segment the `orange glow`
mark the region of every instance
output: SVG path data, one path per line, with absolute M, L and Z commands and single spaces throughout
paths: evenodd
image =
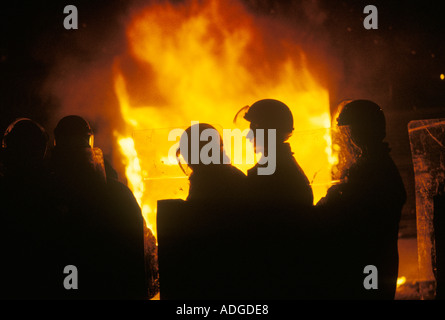
M 403 275 L 402 277 L 397 278 L 397 287 L 398 287 L 406 283 L 406 279 Z
M 185 198 L 188 193 L 186 176 L 178 171 L 176 159 L 169 159 L 167 151 L 175 143 L 166 139 L 164 133 L 173 128 L 187 128 L 192 121 L 207 122 L 225 129 L 234 129 L 233 117 L 239 109 L 260 99 L 271 98 L 281 100 L 289 106 L 294 114 L 295 132 L 290 141 L 295 157 L 313 184 L 315 202 L 325 194 L 330 178 L 330 166 L 337 161 L 331 150 L 329 95 L 327 90 L 317 83 L 307 66 L 307 56 L 291 40 L 278 33 L 274 34 L 264 25 L 264 21 L 252 15 L 237 1 L 190 1 L 175 5 L 167 3 L 154 4 L 140 10 L 131 20 L 127 28 L 129 52 L 116 60 L 114 72 L 115 90 L 128 131 L 124 133 L 114 132 L 124 153 L 129 184 L 142 208 L 145 219 L 156 236 L 156 200 L 170 198 Z M 141 81 L 136 73 L 125 73 L 124 63 L 130 60 L 146 75 Z M 145 92 L 145 99 L 135 99 L 131 94 L 135 82 L 140 91 Z M 236 165 L 245 172 L 253 165 Z

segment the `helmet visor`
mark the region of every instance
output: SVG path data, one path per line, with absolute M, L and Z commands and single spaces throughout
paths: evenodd
M 332 131 L 333 139 L 333 143 L 338 154 L 338 162 L 334 169 L 334 175 L 336 179 L 342 179 L 346 174 L 348 169 L 357 162 L 361 155 L 362 151 L 354 142 L 351 132 L 351 127 L 348 125 L 341 126 L 336 126 Z

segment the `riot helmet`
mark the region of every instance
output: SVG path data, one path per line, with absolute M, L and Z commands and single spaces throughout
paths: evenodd
M 259 129 L 276 129 L 276 136 L 279 142 L 284 142 L 290 137 L 294 129 L 293 126 L 293 116 L 291 111 L 287 105 L 280 101 L 273 99 L 263 99 L 258 101 L 257 101 L 250 106 L 247 106 L 241 109 L 237 114 L 235 118 L 236 119 L 240 113 L 244 112 L 244 119 L 250 122 L 250 127 L 252 130 Z
M 70 115 L 61 119 L 58 123 L 54 131 L 55 145 L 59 147 L 93 147 L 93 132 L 88 122 L 83 118 L 79 116 L 75 115 Z
M 181 156 L 184 163 L 193 170 L 195 170 L 202 165 L 215 164 L 220 164 L 227 163 L 226 155 L 224 154 L 223 143 L 221 136 L 215 127 L 207 123 L 196 123 L 184 130 L 184 131 L 180 138 L 180 144 L 176 154 L 177 158 L 182 170 L 188 175 L 182 164 L 180 158 Z M 204 155 L 209 159 L 202 159 L 201 152 L 211 139 L 213 143 L 218 143 L 218 152 L 213 155 L 214 147 L 204 151 L 213 153 Z M 207 137 L 203 138 L 202 134 L 205 130 L 207 134 Z
M 350 129 L 351 138 L 356 145 L 362 149 L 365 149 L 371 146 L 381 144 L 386 136 L 386 122 L 384 114 L 381 108 L 374 102 L 367 100 L 355 100 L 344 105 L 339 114 L 337 121 L 338 126 L 348 126 Z
M 49 138 L 47 133 L 41 125 L 30 119 L 24 118 L 17 119 L 9 125 L 4 134 L 2 140 L 2 146 L 5 164 L 6 167 L 33 167 L 42 163 L 45 157 Z

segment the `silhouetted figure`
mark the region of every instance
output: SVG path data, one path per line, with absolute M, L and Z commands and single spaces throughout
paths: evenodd
M 178 160 L 185 161 L 187 167 L 192 170 L 189 180 L 190 185 L 189 194 L 186 201 L 178 200 L 158 201 L 158 229 L 160 289 L 161 299 L 219 299 L 239 296 L 245 287 L 246 261 L 246 253 L 243 249 L 239 235 L 248 233 L 240 221 L 245 213 L 241 205 L 244 200 L 246 175 L 230 164 L 230 160 L 225 154 L 222 140 L 217 130 L 211 125 L 204 123 L 197 123 L 186 129 L 182 135 L 177 153 Z M 185 173 L 186 171 L 179 162 Z
M 271 99 L 264 99 L 256 102 L 248 108 L 244 116 L 245 119 L 250 122 L 250 128 L 253 132 L 253 137 L 256 152 L 260 152 L 269 157 L 275 157 L 276 168 L 271 174 L 259 174 L 258 169 L 266 167 L 272 164 L 270 161 L 265 164 L 258 163 L 252 168 L 248 170 L 248 185 L 249 197 L 252 197 L 258 201 L 266 201 L 280 205 L 287 203 L 295 203 L 301 205 L 313 206 L 313 195 L 311 187 L 307 178 L 303 171 L 293 156 L 290 145 L 286 142 L 293 132 L 293 117 L 291 112 L 287 105 L 279 101 Z M 276 139 L 269 140 L 268 129 L 275 129 Z M 258 137 L 258 129 L 264 129 L 264 138 L 262 142 Z
M 344 134 L 348 135 L 349 143 L 355 144 L 361 152 L 357 159 L 344 174 L 341 183 L 330 188 L 325 198 L 321 199 L 316 207 L 325 210 L 325 216 L 320 218 L 330 221 L 330 238 L 326 238 L 326 244 L 330 244 L 325 261 L 329 263 L 330 275 L 334 282 L 331 287 L 334 298 L 363 299 L 393 299 L 395 295 L 398 270 L 398 234 L 401 211 L 406 199 L 406 192 L 398 170 L 390 156 L 388 144 L 383 141 L 386 135 L 386 122 L 383 112 L 379 106 L 373 102 L 365 100 L 356 100 L 345 105 L 338 116 L 337 121 Z M 363 285 L 366 275 L 363 268 L 368 265 L 376 266 L 378 271 L 378 289 L 366 290 Z
M 49 228 L 48 222 L 50 221 L 46 205 L 46 183 L 45 156 L 47 148 L 48 137 L 44 129 L 36 122 L 26 118 L 19 118 L 9 126 L 4 134 L 2 142 L 2 153 L 4 164 L 4 175 L 0 180 L 0 212 L 1 238 L 0 242 L 2 262 L 0 268 L 0 296 L 4 299 L 34 299 L 46 296 L 47 276 L 47 263 L 51 256 L 50 247 L 53 239 L 47 237 Z
M 211 125 L 204 123 L 198 123 L 186 129 L 181 137 L 179 151 L 192 171 L 189 179 L 190 185 L 189 194 L 187 198 L 188 201 L 233 201 L 243 199 L 243 193 L 245 190 L 245 185 L 246 177 L 243 172 L 230 164 L 230 161 L 224 151 L 223 142 L 217 130 Z M 210 153 L 214 152 L 219 153 L 215 155 L 205 154 L 216 161 L 207 163 L 202 161 L 201 156 L 201 152 L 211 139 L 219 148 L 212 148 Z M 201 134 L 206 131 L 213 134 L 209 141 L 200 141 Z M 196 130 L 196 137 L 191 132 Z
M 294 157 L 289 144 L 286 142 L 292 134 L 294 127 L 293 115 L 288 106 L 280 101 L 272 99 L 264 99 L 256 102 L 249 107 L 243 117 L 249 122 L 254 144 L 255 151 L 268 159 L 267 163 L 263 163 L 261 158 L 253 168 L 248 170 L 246 196 L 253 211 L 252 215 L 253 227 L 247 232 L 255 235 L 251 239 L 257 239 L 256 243 L 250 241 L 251 247 L 246 249 L 250 258 L 258 266 L 255 272 L 251 272 L 251 286 L 256 288 L 257 296 L 261 298 L 272 298 L 285 299 L 305 297 L 306 279 L 306 268 L 311 268 L 310 263 L 303 254 L 303 250 L 310 250 L 310 245 L 306 240 L 305 233 L 306 219 L 313 204 L 313 193 L 308 179 Z M 259 171 L 266 168 L 275 170 L 269 171 Z
M 55 222 L 59 227 L 54 236 L 57 245 L 56 254 L 57 259 L 54 264 L 52 272 L 61 276 L 54 280 L 54 298 L 74 298 L 86 299 L 102 297 L 106 288 L 105 280 L 110 263 L 106 255 L 107 243 L 105 227 L 105 201 L 106 179 L 105 174 L 98 151 L 93 149 L 89 143 L 93 134 L 92 129 L 84 119 L 78 116 L 68 116 L 61 119 L 54 130 L 55 144 L 51 151 L 50 164 L 50 181 L 53 194 L 52 200 Z M 62 273 L 66 265 L 74 265 L 79 271 L 79 289 L 65 289 L 62 282 L 66 276 Z
M 107 178 L 101 149 L 92 146 L 93 131 L 87 121 L 79 116 L 71 115 L 61 119 L 54 130 L 55 142 L 50 161 L 52 190 L 53 194 L 53 209 L 56 213 L 56 223 L 60 225 L 59 231 L 54 238 L 59 244 L 57 256 L 58 260 L 54 267 L 54 272 L 61 275 L 56 298 L 105 299 L 125 299 L 143 298 L 147 296 L 147 289 L 144 270 L 145 266 L 144 255 L 143 220 L 139 206 L 130 190 L 112 176 Z M 75 265 L 79 273 L 79 288 L 75 290 L 67 290 L 61 285 L 65 276 L 61 273 L 66 265 Z
M 156 246 L 155 238 L 150 237 L 150 231 L 146 225 L 139 205 L 130 189 L 126 186 L 114 178 L 107 178 L 106 197 L 106 213 L 108 216 L 104 219 L 104 223 L 107 223 L 109 228 L 109 242 L 107 245 L 107 254 L 110 258 L 109 272 L 114 276 L 109 280 L 108 287 L 112 286 L 112 290 L 106 294 L 111 298 L 116 299 L 146 299 L 150 294 L 148 285 L 151 284 L 150 288 L 153 290 L 153 286 L 151 282 L 155 280 L 156 275 L 153 272 L 153 265 L 155 262 L 150 260 L 152 257 L 148 251 L 145 255 L 145 245 L 149 248 Z

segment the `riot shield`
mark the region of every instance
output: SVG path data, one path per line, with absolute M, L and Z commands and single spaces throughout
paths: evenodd
M 415 178 L 417 226 L 418 258 L 419 272 L 419 291 L 421 299 L 432 299 L 436 298 L 436 290 L 439 284 L 437 280 L 438 270 L 443 270 L 437 265 L 438 250 L 438 230 L 442 227 L 438 224 L 440 216 L 445 213 L 437 210 L 443 206 L 437 205 L 439 202 L 439 187 L 443 181 L 445 170 L 444 150 L 445 138 L 445 119 L 432 119 L 428 120 L 417 120 L 409 122 L 408 128 Z

